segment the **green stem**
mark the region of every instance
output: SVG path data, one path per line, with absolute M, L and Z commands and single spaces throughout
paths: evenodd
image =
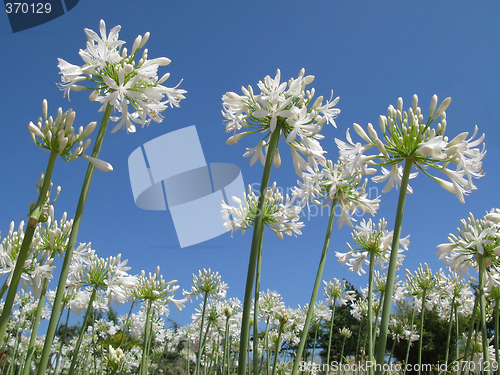
M 345 346 L 346 337 L 344 337 L 341 349 L 341 354 L 339 359 L 340 363 L 340 365 L 342 365 L 343 359 L 344 346 Z
M 372 305 L 373 299 L 372 297 L 373 293 L 373 280 L 374 260 L 372 255 L 370 256 L 369 275 L 369 287 L 367 299 L 368 299 L 368 361 L 373 363 L 374 347 L 374 342 L 373 335 L 374 337 L 373 326 L 373 319 L 372 312 L 373 314 L 372 308 L 373 309 Z M 369 375 L 373 375 L 373 368 L 370 366 L 368 371 Z
M 150 324 L 151 316 L 150 318 L 151 312 L 152 300 L 148 300 L 148 305 L 147 309 L 145 327 L 144 331 L 143 350 L 141 361 L 140 370 L 140 374 L 143 375 L 147 375 L 148 371 L 148 366 L 149 364 L 147 360 L 149 346 Z
M 278 334 L 278 338 L 276 344 L 276 348 L 274 358 L 272 373 L 272 375 L 276 375 L 277 366 L 278 354 L 279 356 L 279 351 L 283 329 L 284 324 L 280 324 Z
M 264 335 L 264 347 L 262 351 L 262 354 L 260 362 L 259 370 L 259 374 L 263 373 L 262 372 L 262 366 L 264 362 L 264 356 L 266 356 L 266 374 L 269 375 L 269 360 L 268 341 L 269 325 L 270 317 L 268 316 L 266 323 L 266 327 Z
M 32 326 L 32 330 L 23 370 L 21 375 L 29 375 L 31 371 L 31 365 L 32 357 L 34 352 L 37 332 L 40 321 L 44 303 L 45 301 L 45 295 L 49 281 L 46 277 L 43 281 L 42 287 L 38 303 L 34 321 Z
M 51 315 L 44 345 L 38 371 L 38 375 L 45 375 L 51 352 L 52 343 L 55 335 L 57 319 L 58 318 L 65 290 L 66 281 L 81 221 L 94 170 L 94 165 L 89 163 L 83 184 L 75 215 L 71 232 L 61 272 Z M 113 107 L 112 105 L 108 104 L 103 117 L 91 157 L 98 158 L 108 123 Z
M 420 332 L 419 343 L 418 360 L 418 364 L 419 366 L 418 375 L 422 374 L 421 373 L 421 361 L 423 342 L 423 335 L 424 317 L 425 309 L 426 295 L 427 289 L 423 289 L 422 299 L 422 303 L 420 321 Z
M 471 342 L 472 340 L 472 333 L 474 329 L 475 318 L 476 316 L 477 310 L 479 303 L 479 293 L 476 289 L 476 292 L 475 301 L 472 314 L 470 319 L 468 336 L 464 352 L 463 360 L 467 360 Z
M 494 319 L 495 339 L 495 358 L 497 365 L 500 364 L 499 343 L 499 336 L 498 338 L 499 330 L 499 307 L 500 299 L 495 299 Z
M 413 162 L 413 159 L 407 159 L 405 163 L 397 209 L 390 260 L 387 275 L 386 289 L 382 313 L 382 318 L 380 326 L 380 333 L 377 347 L 376 362 L 381 366 L 377 366 L 376 375 L 383 375 L 383 367 L 386 349 L 388 327 L 392 304 L 392 295 L 397 265 L 397 260 L 403 217 L 407 188 Z
M 331 318 L 330 325 L 329 337 L 327 353 L 327 364 L 331 363 L 330 362 L 331 344 L 333 330 L 334 322 L 335 311 L 336 305 L 336 301 L 337 297 L 334 297 L 334 301 L 333 301 Z M 359 339 L 359 334 L 358 337 Z
M 261 268 L 262 256 L 262 251 L 263 231 L 262 236 L 260 240 L 260 244 L 257 259 L 256 277 L 255 282 L 254 305 L 254 318 L 253 331 L 253 371 L 254 375 L 260 374 L 259 369 L 259 363 L 258 346 L 259 342 L 258 329 L 259 298 L 260 286 Z
M 490 371 L 488 366 L 490 365 L 488 348 L 489 346 L 487 334 L 486 319 L 486 307 L 484 289 L 484 265 L 483 263 L 484 259 L 484 255 L 478 255 L 477 260 L 479 267 L 479 287 L 480 299 L 481 321 L 482 340 L 483 352 L 483 363 L 486 365 L 484 373 L 485 375 L 489 375 Z
M 75 368 L 78 361 L 80 348 L 85 332 L 87 328 L 87 323 L 91 313 L 93 309 L 93 302 L 95 298 L 97 291 L 97 287 L 94 287 L 91 295 L 82 326 L 78 339 L 73 351 L 72 360 L 68 374 L 71 375 L 74 373 Z
M 52 174 L 57 156 L 58 156 L 56 151 L 51 151 L 45 174 L 43 183 L 41 187 L 38 199 L 30 215 L 28 222 L 28 224 L 20 250 L 17 256 L 16 265 L 14 270 L 12 276 L 0 319 L 0 342 L 3 342 L 4 337 L 17 291 L 21 276 L 24 268 L 24 264 L 29 254 L 34 233 L 41 215 L 43 214 L 44 205 L 47 199 L 47 193 L 50 187 Z
M 413 326 L 415 313 L 415 309 L 413 306 L 412 311 L 412 313 L 410 327 L 410 334 L 408 340 L 408 345 L 405 359 L 404 366 L 404 371 L 403 375 L 406 375 L 408 359 L 411 345 L 411 338 L 413 331 Z
M 7 279 L 6 279 L 0 290 L 0 301 L 3 297 L 3 296 L 7 290 L 8 288 L 8 284 Z
M 453 322 L 453 316 L 455 301 L 455 296 L 453 296 L 452 303 L 450 309 L 450 316 L 448 330 L 447 341 L 445 355 L 445 364 L 449 363 L 448 362 L 450 341 L 451 339 L 451 333 Z M 444 375 L 446 372 L 446 370 L 443 370 L 442 374 Z M 458 345 L 458 342 L 455 344 Z
M 222 366 L 222 374 L 224 375 L 226 371 L 226 366 L 227 368 L 229 367 L 228 352 L 229 329 L 229 320 L 230 318 L 226 316 L 225 332 L 224 339 L 223 361 Z
M 253 235 L 248 268 L 245 292 L 243 308 L 242 323 L 240 339 L 240 354 L 238 364 L 238 375 L 246 375 L 247 360 L 246 355 L 248 349 L 250 318 L 252 299 L 252 294 L 255 277 L 258 252 L 261 246 L 261 241 L 263 233 L 263 211 L 265 199 L 265 195 L 269 181 L 270 174 L 274 157 L 274 153 L 279 141 L 280 131 L 278 126 L 275 131 L 271 134 L 266 159 L 262 180 L 257 213 Z
M 59 349 L 56 360 L 56 364 L 52 370 L 51 374 L 55 374 L 59 365 L 60 361 L 62 357 L 62 351 L 66 336 L 67 336 L 67 331 L 69 319 L 70 312 L 71 308 L 68 308 L 66 316 L 66 320 L 65 322 L 64 329 L 61 333 L 60 338 L 60 344 Z M 65 303 L 62 308 L 60 316 L 58 320 L 58 325 L 61 318 L 66 305 L 66 303 Z M 61 329 L 61 325 L 60 328 L 58 329 Z
M 206 306 L 208 297 L 208 293 L 205 293 L 203 305 L 202 316 L 201 324 L 200 329 L 199 341 L 198 346 L 197 361 L 194 375 L 198 375 L 199 374 L 201 358 L 202 353 L 203 349 L 203 329 L 205 318 L 206 310 Z
M 321 256 L 319 264 L 315 282 L 304 325 L 304 328 L 301 334 L 301 338 L 297 352 L 296 358 L 293 366 L 292 375 L 296 375 L 298 372 L 300 361 L 307 339 L 309 327 L 311 322 L 317 295 L 322 276 L 328 250 L 335 214 L 338 198 L 336 197 L 332 203 L 328 226 Z

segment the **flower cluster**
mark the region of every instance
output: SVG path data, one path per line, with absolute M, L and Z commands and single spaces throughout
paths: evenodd
M 243 96 L 228 91 L 223 97 L 223 109 L 222 113 L 226 120 L 226 131 L 235 133 L 228 139 L 227 144 L 235 143 L 244 136 L 251 133 L 264 133 L 263 137 L 255 148 L 251 148 L 244 154 L 245 158 L 253 154 L 250 164 L 253 165 L 258 158 L 264 164 L 265 159 L 263 149 L 268 143 L 267 138 L 275 131 L 279 131 L 285 138 L 290 147 L 295 165 L 301 165 L 305 163 L 301 156 L 296 152 L 299 152 L 308 158 L 310 163 L 314 164 L 316 159 L 324 160 L 323 150 L 318 140 L 324 138 L 319 134 L 324 123 L 336 125 L 334 120 L 340 112 L 335 106 L 340 99 L 332 97 L 323 104 L 323 96 L 313 99 L 316 89 L 306 90 L 306 86 L 314 80 L 314 76 L 304 76 L 306 70 L 302 69 L 296 79 L 291 78 L 288 82 L 281 82 L 281 73 L 279 68 L 274 79 L 268 76 L 258 83 L 260 94 L 254 94 L 252 87 L 242 88 Z M 279 152 L 275 154 L 275 165 L 279 167 L 280 161 Z M 236 133 L 243 128 L 251 130 Z M 296 169 L 299 176 L 300 171 Z
M 336 252 L 336 256 L 339 258 L 339 262 L 343 265 L 348 263 L 350 271 L 355 271 L 360 275 L 366 273 L 363 268 L 363 263 L 368 265 L 372 262 L 375 266 L 379 264 L 380 268 L 385 268 L 389 260 L 391 252 L 391 245 L 393 237 L 393 231 L 386 230 L 387 223 L 384 219 L 380 219 L 378 225 L 374 224 L 370 218 L 367 222 L 363 219 L 360 225 L 355 227 L 351 235 L 358 248 L 353 248 L 348 242 L 347 245 L 351 251 L 344 253 Z M 408 248 L 409 242 L 408 237 L 400 239 L 399 243 L 404 249 L 398 249 L 397 263 L 400 267 L 405 256 L 401 253 Z
M 166 87 L 161 84 L 169 78 L 169 72 L 158 79 L 157 73 L 159 66 L 167 66 L 171 61 L 164 57 L 148 59 L 148 50 L 144 49 L 141 57 L 139 53 L 149 39 L 149 32 L 142 36 L 137 36 L 129 55 L 126 48 L 121 48 L 125 42 L 118 39 L 121 26 L 116 26 L 107 35 L 105 22 L 100 20 L 100 35 L 89 29 L 84 29 L 88 39 L 86 49 L 78 52 L 85 63 L 81 66 L 73 65 L 62 59 L 58 59 L 61 78 L 60 88 L 69 96 L 70 91 L 92 90 L 91 99 L 102 103 L 101 112 L 110 103 L 121 115 L 110 119 L 118 123 L 111 132 L 115 132 L 121 128 L 126 128 L 127 132 L 136 132 L 135 124 L 149 125 L 151 121 L 160 122 L 164 119 L 161 114 L 167 107 L 179 107 L 180 100 L 184 99 L 185 90 Z M 79 85 L 84 81 L 92 82 L 93 88 Z M 133 108 L 135 112 L 129 113 L 129 105 Z
M 500 279 L 499 275 L 500 269 L 500 227 L 499 223 L 500 209 L 493 209 L 481 219 L 475 219 L 471 212 L 467 220 L 461 219 L 462 228 L 457 228 L 458 232 L 458 236 L 450 234 L 448 238 L 449 242 L 437 246 L 439 259 L 450 264 L 450 267 L 453 271 L 461 273 L 462 277 L 465 273 L 474 282 L 478 281 L 469 275 L 469 267 L 479 271 L 479 266 L 478 262 L 479 258 L 483 259 L 483 265 L 486 277 L 485 284 L 489 288 L 493 285 L 500 285 Z
M 101 160 L 83 154 L 87 149 L 91 142 L 88 136 L 92 133 L 96 126 L 96 122 L 89 123 L 86 127 L 80 126 L 76 132 L 73 126 L 76 114 L 71 108 L 65 112 L 59 107 L 55 121 L 52 116 L 48 117 L 48 104 L 46 99 L 42 104 L 43 117 L 39 118 L 36 125 L 31 122 L 28 126 L 32 139 L 38 146 L 55 152 L 66 161 L 69 162 L 81 156 L 101 170 L 105 171 L 109 171 L 113 170 L 112 166 L 108 163 Z M 79 143 L 74 151 L 71 151 L 75 144 Z M 84 144 L 84 138 L 87 138 Z
M 166 305 L 172 301 L 179 311 L 184 307 L 185 299 L 177 300 L 173 298 L 175 292 L 179 287 L 176 280 L 166 282 L 160 274 L 160 269 L 158 265 L 155 273 L 147 276 L 143 270 L 138 278 L 133 295 L 136 299 L 146 301 L 153 301 L 157 307 Z
M 294 205 L 295 198 L 290 198 L 287 194 L 284 198 L 274 182 L 272 187 L 267 190 L 264 203 L 263 212 L 263 223 L 272 230 L 278 238 L 283 239 L 283 233 L 288 235 L 297 234 L 302 234 L 301 229 L 304 225 L 300 220 L 300 214 L 302 209 L 301 205 Z M 222 215 L 225 221 L 224 225 L 227 229 L 240 230 L 244 233 L 246 229 L 253 227 L 258 213 L 258 205 L 259 197 L 254 194 L 249 184 L 248 190 L 248 194 L 244 193 L 243 199 L 233 196 L 232 200 L 238 204 L 237 208 L 222 202 Z
M 436 95 L 432 96 L 428 120 L 424 123 L 424 117 L 418 103 L 418 97 L 414 94 L 411 108 L 407 111 L 403 111 L 403 98 L 398 99 L 397 109 L 390 105 L 388 109 L 388 116 L 379 116 L 379 122 L 382 133 L 381 139 L 372 124 L 368 123 L 368 133 L 358 124 L 353 125 L 356 133 L 368 144 L 354 143 L 347 130 L 347 143 L 341 140 L 336 140 L 342 160 L 353 165 L 360 165 L 368 161 L 373 165 L 381 166 L 382 175 L 372 177 L 373 181 L 379 183 L 387 181 L 383 191 L 384 193 L 401 184 L 403 167 L 399 164 L 409 159 L 415 167 L 432 178 L 448 191 L 455 193 L 458 199 L 463 203 L 464 197 L 477 187 L 473 184 L 473 179 L 482 177 L 482 160 L 486 152 L 483 145 L 482 151 L 476 147 L 485 139 L 483 134 L 479 139 L 473 140 L 478 130 L 476 125 L 473 135 L 467 140 L 468 133 L 461 133 L 450 141 L 445 135 L 446 125 L 446 110 L 452 98 L 445 99 L 436 111 L 438 99 Z M 433 176 L 428 171 L 429 167 L 442 171 L 450 181 Z M 370 147 L 376 147 L 380 153 L 374 157 L 380 159 L 376 164 L 373 160 L 374 156 L 363 155 Z M 439 117 L 440 121 L 434 129 L 429 126 Z M 416 177 L 416 172 L 409 177 Z M 412 193 L 409 187 L 408 192 Z M 452 169 L 448 167 L 454 165 Z
M 88 287 L 92 290 L 102 290 L 109 306 L 113 300 L 117 304 L 125 302 L 129 300 L 136 285 L 137 277 L 129 275 L 127 271 L 131 268 L 126 266 L 128 260 L 122 261 L 120 253 L 117 257 L 100 258 L 93 253 L 89 253 L 89 255 L 81 258 L 81 263 L 77 254 L 74 254 L 70 273 L 68 276 L 67 285 L 75 288 Z
M 308 204 L 311 201 L 317 204 L 322 204 L 321 200 L 326 198 L 325 206 L 329 204 L 332 200 L 337 199 L 339 204 L 340 209 L 339 228 L 345 223 L 352 227 L 355 220 L 352 216 L 359 210 L 374 215 L 378 209 L 380 200 L 379 197 L 369 200 L 366 190 L 367 179 L 362 178 L 363 174 L 369 174 L 375 171 L 363 165 L 358 169 L 353 171 L 347 168 L 348 166 L 340 161 L 335 164 L 328 159 L 326 162 L 321 162 L 313 167 L 305 165 L 302 174 L 302 181 L 297 181 L 298 187 L 293 190 L 293 197 L 300 199 L 300 205 Z
M 192 281 L 193 279 L 193 284 L 190 292 L 184 290 L 182 294 L 190 298 L 194 296 L 197 298 L 202 295 L 209 297 L 207 298 L 223 299 L 226 295 L 226 291 L 228 287 L 226 283 L 222 282 L 221 277 L 217 272 L 213 272 L 209 269 L 200 270 L 198 275 L 193 274 Z

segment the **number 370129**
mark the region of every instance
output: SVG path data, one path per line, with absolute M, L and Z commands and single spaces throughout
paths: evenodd
M 8 14 L 13 13 L 25 13 L 23 14 L 30 13 L 34 14 L 51 13 L 51 3 L 6 3 L 6 11 Z

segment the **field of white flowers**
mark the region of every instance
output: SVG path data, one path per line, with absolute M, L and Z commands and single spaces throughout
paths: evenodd
M 260 195 L 250 191 L 221 204 L 221 214 L 229 230 L 253 231 L 245 293 L 241 300 L 225 298 L 228 286 L 216 271 L 203 269 L 193 276 L 191 288 L 180 293 L 176 280 L 165 280 L 158 267 L 155 273 L 134 274 L 121 255 L 101 259 L 88 243 L 78 243 L 77 236 L 95 167 L 107 173 L 113 166 L 98 158 L 109 121 L 115 123 L 110 131 L 136 132 L 136 126 L 163 121 L 162 112 L 169 107 L 179 107 L 187 91 L 162 85 L 169 77 L 169 72 L 158 78 L 158 69 L 171 63 L 167 57 L 149 59 L 149 52 L 144 47 L 150 35 L 138 36 L 129 51 L 119 39 L 120 25 L 107 32 L 105 22 L 101 21 L 98 33 L 86 28 L 87 46 L 79 52 L 84 64 L 78 66 L 59 58 L 60 88 L 68 97 L 71 92 L 90 90 L 90 100 L 101 103 L 102 122 L 75 129 L 75 111 L 60 109 L 53 113 L 44 99 L 41 118 L 27 125 L 34 144 L 49 151 L 48 167 L 37 182 L 38 201 L 31 203 L 28 222 L 12 223 L 0 245 L 1 306 L 0 327 L 0 374 L 229 374 L 368 373 L 497 373 L 499 359 L 500 239 L 500 210 L 494 208 L 483 217 L 456 218 L 460 229 L 437 247 L 437 254 L 446 270 L 431 271 L 425 263 L 416 270 L 406 270 L 406 280 L 398 280 L 395 275 L 410 245 L 409 234 L 401 234 L 406 194 L 411 192 L 409 179 L 430 177 L 461 202 L 475 189 L 474 180 L 483 177 L 482 160 L 487 151 L 476 126 L 471 133 L 446 136 L 446 113 L 451 97 L 440 102 L 435 94 L 431 99 L 428 113 L 423 113 L 416 94 L 405 111 L 402 97 L 379 118 L 379 127 L 352 125 L 357 141 L 347 131 L 345 140 L 335 139 L 339 152 L 338 161 L 327 160 L 320 142 L 322 126 L 336 126 L 338 98 L 315 97 L 314 78 L 302 69 L 296 77 L 282 82 L 281 71 L 258 82 L 256 92 L 251 84 L 240 93 L 228 92 L 221 98 L 229 146 L 246 136 L 256 138 L 256 146 L 242 154 L 253 164 L 260 161 L 264 167 Z M 267 226 L 278 238 L 302 234 L 301 212 L 314 204 L 331 207 L 328 227 L 310 300 L 297 307 L 287 306 L 277 291 L 260 291 L 261 259 L 264 230 Z M 61 189 L 52 185 L 51 177 L 58 156 L 69 162 L 81 157 L 90 162 L 73 219 L 55 212 L 57 197 Z M 348 253 L 336 253 L 339 262 L 358 274 L 367 274 L 366 287 L 358 292 L 346 281 L 321 279 L 336 213 L 340 228 L 345 224 L 354 227 Z M 369 198 L 365 190 L 369 180 L 384 184 L 383 194 L 394 188 L 400 190 L 395 222 L 371 219 L 353 225 L 354 213 L 376 214 L 382 197 Z M 290 196 L 282 194 L 270 180 L 271 169 L 281 164 L 279 141 L 290 150 L 299 181 Z M 201 302 L 189 325 L 167 327 L 169 308 L 183 309 L 188 298 Z M 128 315 L 117 317 L 110 308 L 113 303 L 131 305 Z M 80 313 L 84 320 L 78 328 L 69 326 L 70 316 Z M 59 280 L 53 278 L 55 258 L 63 258 Z M 39 332 L 40 320 L 48 319 L 47 332 Z M 89 155 L 90 137 L 96 136 L 93 149 Z

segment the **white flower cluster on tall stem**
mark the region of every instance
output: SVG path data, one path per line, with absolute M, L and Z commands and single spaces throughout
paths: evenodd
M 161 84 L 169 78 L 169 72 L 158 79 L 157 73 L 159 66 L 167 66 L 171 61 L 165 57 L 148 59 L 148 50 L 144 49 L 141 56 L 139 52 L 149 39 L 150 32 L 136 38 L 129 55 L 126 48 L 121 48 L 125 42 L 118 39 L 121 26 L 115 26 L 107 36 L 105 23 L 102 19 L 99 26 L 101 36 L 89 29 L 84 29 L 88 39 L 86 49 L 78 52 L 85 63 L 81 66 L 73 65 L 60 58 L 58 66 L 62 77 L 60 87 L 69 98 L 69 91 L 93 90 L 90 99 L 102 103 L 101 112 L 109 104 L 113 105 L 114 109 L 121 113 L 118 117 L 111 117 L 112 121 L 119 122 L 111 132 L 115 132 L 121 128 L 126 128 L 127 132 L 136 132 L 135 124 L 148 125 L 151 121 L 160 122 L 164 119 L 161 114 L 167 107 L 179 107 L 179 102 L 184 98 L 185 90 L 166 87 Z M 91 83 L 92 87 L 80 86 L 85 81 Z M 135 112 L 129 113 L 129 104 Z
M 376 171 L 371 168 L 367 168 L 365 164 L 354 170 L 350 170 L 347 165 L 340 161 L 335 164 L 330 160 L 325 161 L 321 161 L 313 167 L 304 164 L 302 175 L 302 181 L 297 181 L 298 187 L 293 190 L 293 197 L 300 199 L 300 205 L 309 205 L 309 201 L 319 204 L 327 205 L 333 200 L 337 198 L 341 212 L 339 220 L 339 228 L 346 224 L 352 227 L 355 220 L 352 216 L 359 210 L 366 213 L 375 214 L 379 206 L 380 198 L 369 199 L 366 190 L 367 179 L 362 180 L 363 174 L 369 174 Z M 321 200 L 326 198 L 326 203 L 322 203 Z
M 332 306 L 338 302 L 340 306 L 345 305 L 349 301 L 353 302 L 353 291 L 347 291 L 347 284 L 346 280 L 339 281 L 337 278 L 333 278 L 332 281 L 327 282 L 323 280 L 324 285 L 325 285 L 323 294 L 326 298 L 326 302 L 328 306 Z
M 422 311 L 422 307 L 424 303 L 427 310 L 432 310 L 436 301 L 436 292 L 435 287 L 440 277 L 441 269 L 435 276 L 426 263 L 424 265 L 420 264 L 418 270 L 413 274 L 408 270 L 406 270 L 407 277 L 406 286 L 407 294 L 415 297 L 415 309 Z
M 301 229 L 305 225 L 300 221 L 300 214 L 302 209 L 301 205 L 294 205 L 295 197 L 290 198 L 287 194 L 284 198 L 274 182 L 272 187 L 267 189 L 263 211 L 263 223 L 272 230 L 278 238 L 283 239 L 283 233 L 289 235 L 296 234 L 302 234 Z M 223 202 L 222 205 L 222 215 L 225 221 L 224 225 L 226 228 L 236 230 L 240 229 L 243 233 L 248 229 L 254 226 L 258 211 L 258 205 L 259 197 L 254 193 L 249 185 L 248 190 L 248 194 L 243 193 L 243 199 L 233 196 L 232 200 L 239 205 L 237 207 L 231 206 Z
M 226 283 L 222 282 L 221 277 L 217 272 L 213 272 L 209 269 L 198 270 L 200 271 L 198 275 L 193 274 L 192 281 L 193 279 L 193 284 L 191 287 L 191 291 L 183 291 L 183 295 L 184 295 L 189 299 L 194 296 L 197 298 L 205 295 L 209 298 L 214 298 L 220 300 L 225 298 L 227 291 L 228 287 Z
M 448 191 L 454 193 L 463 204 L 465 195 L 476 189 L 472 179 L 482 177 L 482 160 L 486 153 L 483 143 L 483 149 L 475 148 L 483 142 L 484 134 L 479 139 L 473 140 L 478 131 L 476 126 L 473 135 L 468 139 L 468 132 L 461 133 L 451 140 L 445 135 L 446 125 L 446 110 L 452 98 L 445 99 L 436 111 L 438 99 L 436 95 L 432 96 L 428 120 L 424 123 L 424 117 L 418 103 L 418 97 L 414 94 L 411 108 L 407 111 L 403 111 L 403 99 L 399 97 L 396 109 L 391 104 L 388 108 L 388 116 L 379 116 L 379 123 L 382 134 L 380 138 L 372 123 L 368 123 L 368 133 L 358 124 L 353 124 L 354 130 L 367 144 L 354 143 L 347 130 L 348 143 L 337 139 L 337 144 L 340 150 L 341 159 L 348 163 L 359 165 L 374 158 L 363 154 L 372 147 L 376 147 L 380 153 L 375 156 L 379 161 L 369 161 L 370 164 L 382 167 L 382 174 L 371 179 L 378 183 L 387 181 L 383 191 L 384 193 L 401 184 L 403 168 L 400 163 L 410 159 L 414 166 L 432 178 Z M 429 173 L 429 168 L 433 168 L 444 173 L 449 181 L 434 176 Z M 429 126 L 440 117 L 440 121 L 434 129 Z M 413 173 L 410 178 L 416 177 Z M 408 186 L 408 192 L 412 191 Z
M 144 301 L 153 301 L 155 307 L 165 306 L 171 301 L 179 311 L 184 307 L 185 299 L 179 300 L 173 298 L 175 291 L 179 289 L 179 285 L 175 285 L 178 280 L 173 280 L 166 282 L 160 274 L 160 267 L 158 266 L 155 273 L 147 276 L 143 270 L 138 278 L 133 293 L 134 298 Z
M 335 107 L 339 99 L 332 97 L 323 103 L 323 96 L 313 99 L 316 89 L 306 90 L 306 86 L 314 80 L 314 76 L 304 76 L 306 70 L 302 69 L 296 79 L 291 78 L 288 82 L 281 82 L 281 73 L 279 68 L 274 79 L 268 76 L 258 83 L 260 94 L 254 94 L 252 87 L 242 88 L 243 95 L 239 95 L 233 92 L 227 92 L 223 97 L 223 108 L 222 113 L 226 120 L 226 131 L 234 134 L 227 140 L 228 144 L 235 143 L 244 136 L 251 133 L 263 133 L 263 137 L 256 147 L 248 149 L 244 156 L 249 156 L 253 154 L 250 164 L 253 165 L 258 158 L 264 164 L 265 159 L 263 149 L 267 144 L 266 139 L 275 131 L 279 131 L 285 138 L 290 147 L 295 165 L 302 165 L 306 163 L 298 153 L 300 153 L 308 158 L 310 163 L 314 164 L 316 160 L 324 160 L 323 153 L 325 152 L 318 141 L 324 137 L 319 134 L 325 122 L 336 126 L 334 120 L 341 111 Z M 279 152 L 275 152 L 275 165 L 279 167 L 280 161 Z M 250 129 L 244 132 L 238 133 L 242 128 Z M 295 170 L 300 176 L 300 168 Z
M 439 273 L 437 276 L 437 292 L 435 296 L 436 300 L 434 304 L 436 305 L 439 316 L 443 319 L 450 319 L 450 314 L 453 314 L 453 310 L 456 308 L 458 314 L 468 317 L 472 314 L 474 303 L 474 295 L 472 291 L 470 281 L 468 281 L 459 276 L 456 272 L 451 272 L 448 276 L 443 273 Z
M 127 302 L 131 297 L 137 282 L 137 277 L 129 275 L 127 271 L 131 268 L 126 266 L 128 260 L 122 261 L 120 253 L 117 257 L 100 258 L 93 253 L 89 257 L 85 258 L 81 264 L 72 264 L 71 272 L 68 276 L 67 284 L 76 287 L 88 287 L 91 289 L 102 290 L 109 306 L 113 300 L 117 304 Z M 77 261 L 78 258 L 74 256 L 72 261 Z
M 83 154 L 87 149 L 91 142 L 90 138 L 86 138 L 93 132 L 96 126 L 96 122 L 89 123 L 86 127 L 80 126 L 76 132 L 73 126 L 76 114 L 71 108 L 65 112 L 59 107 L 55 121 L 52 116 L 48 116 L 48 104 L 46 99 L 42 104 L 43 117 L 39 118 L 36 125 L 31 122 L 28 126 L 32 139 L 38 146 L 55 152 L 67 162 L 74 160 L 78 157 L 82 157 L 93 164 L 102 171 L 112 171 L 113 169 L 110 164 L 101 160 Z M 75 150 L 71 151 L 76 143 L 78 145 Z
M 458 236 L 451 234 L 448 237 L 449 243 L 445 243 L 437 246 L 439 259 L 449 264 L 452 271 L 459 272 L 462 276 L 466 274 L 473 282 L 477 282 L 477 279 L 469 274 L 469 267 L 479 272 L 478 258 L 482 257 L 483 261 L 485 280 L 485 286 L 489 288 L 492 285 L 500 285 L 500 225 L 499 223 L 500 209 L 493 209 L 481 219 L 476 219 L 471 212 L 467 220 L 463 219 L 461 221 L 462 228 L 457 228 L 458 232 Z
M 390 257 L 391 251 L 391 246 L 393 235 L 393 231 L 386 230 L 387 223 L 384 219 L 380 219 L 378 224 L 375 224 L 370 218 L 367 223 L 364 218 L 358 227 L 357 225 L 351 234 L 352 238 L 357 246 L 355 249 L 347 242 L 350 251 L 346 253 L 336 252 L 339 261 L 342 265 L 349 264 L 349 271 L 354 271 L 361 275 L 367 272 L 363 268 L 364 264 L 369 265 L 371 261 L 382 269 L 386 267 Z M 399 268 L 405 256 L 401 253 L 408 248 L 409 242 L 408 237 L 399 240 L 399 244 L 403 247 L 398 250 L 398 257 L 397 262 Z

